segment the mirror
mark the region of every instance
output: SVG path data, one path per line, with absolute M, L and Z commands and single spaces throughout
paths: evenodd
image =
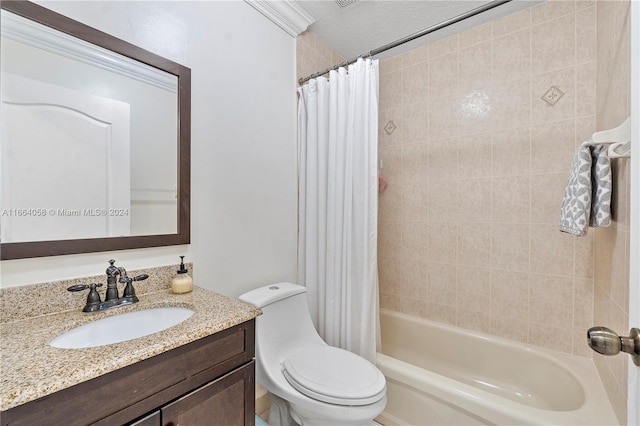
M 2 183 L 0 198 L 0 256 L 2 260 L 184 244 L 190 243 L 190 69 L 33 3 L 22 1 L 2 1 L 1 93 L 2 97 L 0 154 Z

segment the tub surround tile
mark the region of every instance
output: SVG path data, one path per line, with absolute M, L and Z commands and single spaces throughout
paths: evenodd
M 501 82 L 504 81 L 521 79 L 529 76 L 531 71 L 531 49 L 532 39 L 530 26 L 524 29 L 499 38 L 494 38 L 492 47 L 493 55 L 492 63 L 493 69 L 492 73 L 494 80 Z
M 593 326 L 593 314 L 594 286 L 593 279 L 581 278 L 575 278 L 574 285 L 574 295 L 573 328 L 578 331 L 582 330 L 583 331 L 588 329 Z M 582 338 L 584 338 L 584 331 L 582 334 Z
M 0 410 L 6 410 L 143 360 L 252 319 L 261 314 L 260 310 L 236 300 L 194 286 L 194 292 L 178 295 L 173 294 L 166 288 L 150 293 L 139 293 L 140 301 L 136 304 L 93 314 L 81 313 L 82 304 L 74 303 L 76 309 L 59 312 L 52 311 L 39 316 L 28 310 L 22 315 L 15 314 L 3 319 L 0 329 L 3 345 L 1 400 Z M 166 330 L 141 338 L 105 346 L 80 349 L 58 349 L 48 345 L 49 339 L 80 325 L 102 318 L 136 310 L 167 306 L 187 307 L 194 310 L 194 314 L 182 323 Z M 15 295 L 4 297 L 7 293 L 20 293 L 31 301 L 50 293 L 50 285 L 41 285 L 46 291 L 34 286 L 1 289 L 3 302 Z
M 498 38 L 509 33 L 520 30 L 531 25 L 531 10 L 530 8 L 492 21 L 492 34 L 493 38 Z
M 567 338 L 567 336 L 572 336 L 574 332 L 569 328 L 564 328 L 554 327 L 544 324 L 540 324 L 533 322 L 529 322 L 529 332 L 528 343 L 534 345 L 567 353 L 572 353 L 572 347 L 573 343 L 571 338 Z
M 402 141 L 403 128 L 402 113 L 401 107 L 396 109 L 392 109 L 379 112 L 378 124 L 379 130 L 378 129 L 379 147 L 387 147 L 400 144 Z M 385 128 L 389 122 L 393 122 L 395 127 L 394 131 L 390 134 L 385 130 Z
M 456 309 L 456 325 L 467 329 L 484 333 L 491 333 L 491 316 L 488 314 L 480 312 L 461 309 Z
M 455 243 L 457 240 L 457 225 L 449 223 L 429 223 L 427 231 L 429 244 L 428 247 L 428 259 L 431 261 L 449 263 L 457 263 L 457 244 Z
M 491 229 L 490 224 L 486 223 L 472 224 L 464 223 L 458 225 L 458 249 L 459 263 L 465 265 L 486 267 L 490 267 L 490 241 Z
M 529 317 L 530 321 L 560 328 L 573 328 L 573 314 L 574 292 L 573 287 L 574 283 L 572 278 L 566 277 L 536 274 L 532 274 L 530 280 L 530 296 Z
M 426 185 L 418 183 L 409 182 L 402 185 L 401 217 L 411 217 L 415 221 L 427 221 L 429 205 L 428 202 L 428 189 Z
M 437 143 L 429 143 L 428 148 L 428 160 L 427 167 L 422 166 L 427 169 L 427 176 L 430 181 L 452 181 L 456 179 L 459 173 L 458 160 L 451 162 L 456 156 L 458 140 L 454 138 L 437 141 Z
M 390 182 L 384 192 L 379 195 L 379 221 L 397 221 L 401 219 L 402 201 L 402 187 L 396 182 Z
M 403 97 L 403 102 L 405 105 L 423 101 L 423 93 L 428 93 L 429 84 L 429 72 L 428 68 L 421 64 L 420 64 L 402 69 Z
M 576 66 L 576 117 L 591 116 L 596 114 L 596 61 L 590 61 Z
M 458 115 L 458 107 L 457 109 L 458 99 L 457 95 L 440 98 L 428 98 L 429 110 L 429 119 L 428 123 L 429 133 L 429 140 L 434 141 L 440 139 L 447 139 L 457 136 L 457 128 L 456 119 Z
M 414 49 L 402 55 L 398 56 L 402 59 L 404 66 L 411 66 L 415 65 L 419 63 L 424 63 L 428 61 L 429 57 L 429 45 L 425 45 Z
M 533 126 L 531 130 L 531 144 L 532 148 L 531 165 L 531 170 L 533 174 L 546 173 L 563 173 L 569 177 L 568 173 L 576 147 L 575 136 L 576 121 L 572 119 L 547 124 L 543 126 Z
M 558 275 L 570 277 L 574 274 L 574 245 L 575 237 L 566 233 L 559 232 L 556 225 L 536 225 L 535 232 L 531 232 L 531 272 L 546 274 Z
M 481 268 L 475 267 L 459 266 L 457 270 L 456 295 L 456 308 L 486 314 L 490 314 L 491 308 L 491 277 L 489 268 Z
M 458 213 L 457 182 L 455 181 L 448 183 L 449 189 L 448 191 L 442 191 L 442 187 L 441 182 L 435 181 L 428 183 L 427 188 L 429 201 L 427 205 L 427 218 L 429 222 L 447 222 L 449 223 L 458 221 Z
M 504 317 L 493 315 L 492 317 L 491 330 L 491 334 L 507 339 L 527 344 L 529 341 L 528 337 L 529 333 L 529 326 L 530 324 L 528 320 L 516 319 L 508 317 Z
M 477 161 L 480 159 L 485 159 L 490 158 L 492 146 L 491 137 L 491 133 L 479 133 L 471 135 L 459 137 L 457 146 L 458 164 L 458 178 L 463 179 L 487 177 L 491 176 L 491 161 Z
M 402 104 L 402 96 L 403 92 L 402 87 L 402 71 L 396 71 L 380 76 L 380 94 L 379 109 L 382 111 L 399 108 Z
M 498 317 L 503 317 L 528 321 L 530 300 L 529 295 L 529 275 L 528 273 L 491 269 L 491 315 Z
M 445 38 L 431 43 L 428 45 L 429 53 L 429 60 L 431 60 L 445 55 L 449 53 L 456 52 L 458 49 L 458 33 L 453 35 Z
M 424 261 L 428 260 L 428 248 L 429 244 L 427 223 L 423 222 L 410 222 L 406 223 L 402 223 L 400 231 L 397 235 L 401 238 L 401 248 L 394 253 L 399 253 L 404 259 Z
M 570 67 L 542 74 L 534 75 L 532 79 L 532 91 L 531 98 L 533 102 L 531 114 L 531 118 L 534 128 L 539 127 L 546 127 L 541 125 L 545 123 L 553 123 L 561 120 L 574 119 L 576 116 L 576 66 L 570 66 Z M 558 88 L 563 94 L 561 98 L 552 106 L 546 102 L 541 98 L 553 87 Z
M 493 268 L 524 272 L 529 272 L 530 254 L 530 226 L 527 224 L 491 224 L 491 267 Z
M 428 120 L 429 106 L 427 102 L 418 102 L 413 104 L 407 105 L 402 108 L 402 122 L 404 127 L 402 141 L 403 144 L 409 144 L 426 143 L 428 140 Z
M 403 56 L 396 56 L 391 58 L 386 59 L 379 62 L 379 71 L 380 75 L 384 75 L 388 74 L 392 72 L 399 71 L 403 68 Z
M 458 200 L 460 200 L 458 215 L 461 224 L 489 223 L 491 220 L 491 179 L 487 178 L 481 178 L 479 179 L 463 179 L 458 181 L 457 190 L 458 188 Z M 488 243 L 486 248 L 491 248 Z
M 531 78 L 528 77 L 523 79 L 504 82 L 494 88 L 492 100 L 493 109 L 492 122 L 492 130 L 496 131 L 529 126 L 531 119 Z
M 535 175 L 531 177 L 531 223 L 555 225 L 559 219 L 559 200 L 563 199 L 568 177 L 566 173 L 555 173 L 551 174 L 545 174 Z M 588 252 L 582 251 L 581 254 L 589 254 L 589 256 L 585 256 L 584 259 L 589 259 L 589 264 L 592 258 Z M 576 254 L 576 262 L 580 256 Z
M 428 145 L 424 143 L 417 143 L 415 144 L 406 144 L 401 146 L 401 175 L 403 183 L 414 182 L 424 184 L 428 182 L 429 174 L 427 168 L 423 166 L 429 163 L 429 152 Z
M 515 176 L 513 177 L 502 177 L 492 178 L 491 186 L 492 190 L 491 200 L 492 200 L 491 218 L 494 223 L 530 223 L 530 200 L 531 196 L 530 192 L 531 180 L 530 176 Z
M 491 152 L 492 156 L 491 163 L 491 175 L 495 177 L 506 176 L 527 175 L 531 173 L 531 129 L 527 127 L 491 133 Z
M 575 1 L 559 0 L 551 0 L 531 8 L 532 14 L 532 24 L 534 25 L 543 22 L 555 19 L 561 16 L 573 13 L 576 7 Z
M 465 92 L 471 90 L 491 87 L 492 67 L 492 56 L 491 58 L 492 49 L 491 40 L 486 42 L 463 49 L 459 52 L 458 68 L 459 76 L 458 84 L 460 92 Z
M 394 293 L 409 262 L 400 258 L 407 253 L 392 253 L 380 251 L 381 306 L 449 324 L 476 327 L 469 315 L 477 310 L 457 309 L 452 295 L 459 266 L 490 268 L 490 333 L 514 341 L 548 347 L 591 359 L 593 351 L 584 342 L 585 325 L 598 324 L 625 329 L 628 321 L 628 263 L 613 266 L 613 254 L 628 258 L 629 231 L 628 227 L 629 187 L 628 165 L 617 160 L 613 184 L 621 192 L 615 196 L 613 227 L 594 229 L 585 238 L 557 241 L 555 228 L 561 195 L 552 195 L 563 191 L 574 150 L 595 131 L 617 126 L 630 114 L 629 63 L 629 1 L 551 0 L 381 62 L 380 146 L 397 148 L 396 152 L 381 150 L 381 158 L 400 158 L 399 144 L 427 143 L 426 182 L 438 182 L 445 191 L 457 187 L 457 230 L 446 248 L 441 237 L 435 249 L 427 250 L 426 301 L 416 301 Z M 422 169 L 409 172 L 404 168 L 380 197 L 380 226 L 393 226 L 394 222 L 439 226 L 429 222 L 427 199 L 434 194 L 406 188 L 425 180 Z M 491 223 L 492 177 L 531 176 L 530 224 Z M 559 309 L 568 309 L 567 322 L 555 327 L 530 320 L 529 311 L 542 320 L 544 316 L 536 309 L 546 296 L 534 288 L 529 295 L 530 275 L 548 275 L 552 279 L 572 280 L 571 304 L 566 294 Z M 621 424 L 626 424 L 626 375 L 616 357 L 603 357 L 596 354 L 593 358 Z M 445 82 L 444 98 L 434 97 L 430 85 L 405 96 L 402 89 L 423 81 L 402 81 L 411 75 L 402 71 L 416 65 L 423 70 L 438 69 L 457 54 L 457 75 Z M 565 94 L 553 108 L 539 98 L 554 84 Z M 431 245 L 431 241 L 404 234 L 402 243 L 421 251 Z M 491 146 L 469 152 L 464 149 L 465 141 L 482 140 L 484 134 L 490 134 Z M 562 260 L 546 255 L 543 234 L 551 237 L 550 247 Z M 392 119 L 396 127 L 391 136 L 384 132 L 385 124 Z M 441 250 L 450 251 L 445 261 L 433 261 Z M 479 106 L 487 114 L 475 117 L 468 114 Z M 409 203 L 402 196 L 424 197 Z M 514 73 L 509 69 L 515 56 Z M 400 208 L 402 202 L 414 209 Z M 549 314 L 558 323 L 555 311 Z M 395 166 L 405 168 L 399 159 Z M 545 259 L 534 259 L 540 252 Z M 487 243 L 486 225 L 490 223 Z M 446 96 L 456 86 L 456 93 Z
M 396 154 L 381 149 L 381 156 L 401 155 L 400 178 L 392 181 L 399 191 L 381 194 L 380 217 L 407 224 L 420 224 L 421 233 L 414 228 L 401 234 L 402 255 L 413 261 L 425 261 L 426 301 L 404 308 L 409 296 L 382 294 L 386 304 L 438 321 L 486 331 L 489 321 L 489 333 L 520 342 L 549 347 L 588 358 L 592 357 L 584 342 L 585 327 L 594 323 L 613 324 L 626 320 L 628 263 L 611 265 L 628 254 L 629 165 L 618 161 L 614 168 L 617 192 L 613 200 L 614 222 L 612 228 L 592 230 L 585 238 L 576 238 L 557 231 L 559 210 L 574 150 L 595 131 L 616 126 L 629 115 L 628 62 L 628 2 L 558 1 L 552 0 L 403 54 L 385 65 L 385 76 L 394 75 L 390 81 L 381 81 L 381 93 L 386 84 L 417 89 L 389 107 L 382 102 L 381 146 L 395 144 Z M 473 268 L 489 270 L 490 279 L 479 296 L 488 306 L 486 312 L 468 297 L 463 308 L 452 302 L 451 284 L 464 295 L 479 290 L 464 280 Z M 554 85 L 564 94 L 552 107 L 540 98 Z M 380 269 L 389 268 L 397 279 L 411 263 L 393 264 L 387 262 Z M 397 127 L 390 137 L 382 128 L 392 118 Z M 546 334 L 549 327 L 569 338 L 560 341 Z M 473 323 L 473 312 L 489 316 Z M 601 364 L 610 371 L 616 368 L 608 359 Z M 609 397 L 616 399 L 622 393 L 614 389 Z M 418 72 L 417 81 L 403 81 Z M 424 84 L 424 70 L 428 70 L 426 88 Z M 427 158 L 421 144 L 427 145 Z
M 492 35 L 492 23 L 490 22 L 485 24 L 477 26 L 464 32 L 459 34 L 459 47 L 461 50 L 467 47 L 477 45 L 481 43 L 485 42 L 491 39 Z
M 531 48 L 532 74 L 538 74 L 566 67 L 575 64 L 575 46 L 576 36 L 575 25 L 576 19 L 575 14 L 572 13 L 566 16 L 539 24 L 531 26 Z M 574 4 L 570 1 L 560 1 L 559 3 Z
M 457 270 L 456 266 L 450 264 L 433 262 L 429 262 L 426 266 L 427 294 L 427 300 L 433 303 L 450 306 L 455 306 L 456 302 L 456 290 Z
M 429 93 L 431 97 L 436 98 L 456 96 L 458 73 L 458 52 L 454 51 L 445 55 L 429 61 L 428 76 Z
M 428 319 L 452 325 L 456 325 L 456 308 L 453 306 L 427 302 L 426 307 L 426 315 L 422 316 Z
M 402 296 L 398 296 L 398 308 L 400 312 L 410 315 L 421 317 L 425 317 L 426 313 L 426 306 L 424 301 Z

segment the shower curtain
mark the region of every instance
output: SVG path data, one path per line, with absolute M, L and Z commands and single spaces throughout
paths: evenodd
M 306 287 L 312 318 L 318 332 L 329 345 L 340 347 L 358 354 L 374 363 L 379 338 L 377 251 L 378 141 L 378 60 L 359 59 L 355 64 L 330 72 L 328 79 L 323 77 L 311 80 L 299 89 L 298 130 L 299 202 L 298 281 Z

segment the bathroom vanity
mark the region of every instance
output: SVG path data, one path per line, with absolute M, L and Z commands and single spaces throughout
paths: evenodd
M 1 424 L 8 425 L 58 424 L 63 425 L 113 425 L 118 424 L 149 425 L 216 425 L 254 425 L 254 355 L 255 317 L 260 314 L 259 310 L 233 299 L 195 287 L 192 293 L 176 295 L 164 290 L 141 296 L 138 304 L 95 314 L 84 314 L 79 309 L 49 314 L 16 318 L 4 310 L 1 325 L 2 349 Z M 183 322 L 160 332 L 136 339 L 104 346 L 78 349 L 60 349 L 48 345 L 51 338 L 80 325 L 111 315 L 160 306 L 188 307 L 195 313 Z M 11 289 L 3 289 L 3 309 L 19 294 L 6 294 Z M 29 288 L 18 288 L 13 292 L 29 292 Z

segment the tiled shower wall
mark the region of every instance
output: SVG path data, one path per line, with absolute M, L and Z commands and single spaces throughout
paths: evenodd
M 305 31 L 296 38 L 296 63 L 297 79 L 304 78 L 316 72 L 327 68 L 345 60 L 346 59 L 313 33 L 309 31 Z
M 589 232 L 586 238 L 574 237 L 558 232 L 558 216 L 574 149 L 595 131 L 615 127 L 629 115 L 629 1 L 566 1 L 548 2 L 381 62 L 379 137 L 382 172 L 390 184 L 380 197 L 379 226 L 379 267 L 382 307 L 591 358 L 585 339 L 585 330 L 595 324 L 608 326 L 623 333 L 628 326 L 629 160 L 614 160 L 613 227 Z M 310 31 L 297 38 L 297 69 L 299 79 L 345 59 Z M 619 357 L 593 356 L 621 424 L 626 424 L 626 359 Z M 540 99 L 549 91 L 552 105 Z
M 607 326 L 619 333 L 626 335 L 629 329 L 629 261 L 630 231 L 629 222 L 630 200 L 630 159 L 620 159 L 613 161 L 614 193 L 612 209 L 614 220 L 611 228 L 598 229 L 595 238 L 595 273 L 594 324 Z M 630 1 L 597 1 L 597 110 L 596 121 L 598 130 L 616 127 L 630 115 Z M 629 360 L 627 356 L 606 357 L 595 355 L 593 357 L 605 387 L 621 424 L 627 424 L 627 381 Z
M 585 331 L 593 324 L 594 230 L 581 239 L 558 231 L 560 209 L 574 149 L 596 129 L 596 8 L 594 2 L 551 1 L 477 27 L 381 62 L 379 152 L 389 187 L 380 195 L 379 248 L 381 303 L 383 307 L 523 342 L 588 357 L 592 356 L 585 342 Z

